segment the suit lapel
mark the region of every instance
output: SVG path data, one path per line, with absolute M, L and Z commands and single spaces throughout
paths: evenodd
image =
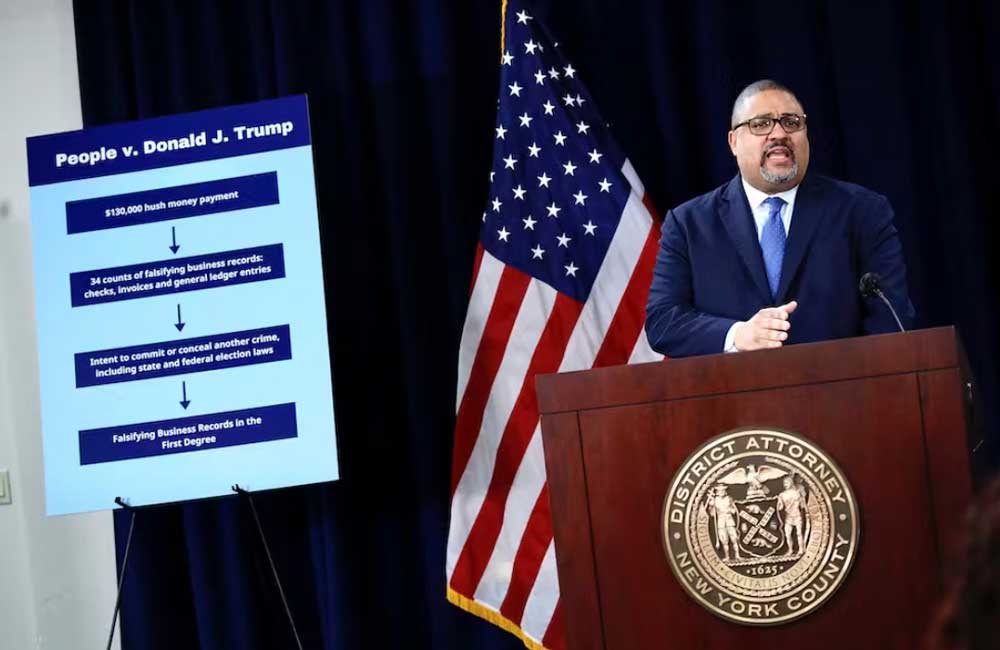
M 720 217 L 725 227 L 752 279 L 756 288 L 768 305 L 772 300 L 755 225 L 739 174 L 728 185 L 721 195 L 720 208 Z M 798 213 L 798 204 L 794 212 Z
M 807 252 L 825 214 L 821 193 L 815 182 L 810 182 L 808 174 L 801 184 L 796 195 L 788 237 L 785 250 L 777 296 L 777 304 L 783 304 L 790 285 L 796 274 Z

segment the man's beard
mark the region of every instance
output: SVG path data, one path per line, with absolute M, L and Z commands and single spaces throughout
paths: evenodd
M 761 177 L 768 183 L 780 185 L 788 182 L 797 176 L 799 168 L 791 143 L 786 140 L 771 142 L 762 153 L 760 169 Z M 788 171 L 779 174 L 768 171 L 766 168 L 767 157 L 772 150 L 780 147 L 786 149 L 790 158 L 793 162 L 792 166 Z
M 791 168 L 783 173 L 773 173 L 767 170 L 763 164 L 760 168 L 760 173 L 762 178 L 767 182 L 773 184 L 783 184 L 793 179 L 797 176 L 799 169 L 798 163 L 794 162 Z

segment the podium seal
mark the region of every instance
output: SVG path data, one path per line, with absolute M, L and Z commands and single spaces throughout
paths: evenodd
M 839 466 L 822 450 L 798 434 L 770 429 L 746 429 L 725 433 L 706 442 L 685 461 L 673 479 L 664 501 L 662 525 L 665 551 L 674 575 L 690 597 L 714 614 L 731 621 L 752 625 L 774 625 L 793 621 L 817 609 L 831 597 L 849 573 L 859 545 L 859 517 L 856 499 Z

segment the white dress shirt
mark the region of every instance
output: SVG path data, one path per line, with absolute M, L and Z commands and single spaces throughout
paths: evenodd
M 770 208 L 763 203 L 770 197 L 779 197 L 786 202 L 781 208 L 780 217 L 787 237 L 789 231 L 798 185 L 788 190 L 774 194 L 767 194 L 750 185 L 746 180 L 741 177 L 741 181 L 753 216 L 759 242 L 765 224 L 770 217 Z M 737 352 L 734 342 L 735 328 L 745 323 L 741 321 L 733 324 L 727 333 L 724 344 L 724 352 Z

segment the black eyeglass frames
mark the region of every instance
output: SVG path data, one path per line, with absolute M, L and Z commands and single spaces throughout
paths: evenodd
M 758 135 L 769 135 L 773 130 L 776 124 L 780 124 L 783 130 L 787 133 L 793 133 L 802 130 L 806 124 L 806 115 L 786 113 L 776 118 L 768 116 L 760 116 L 751 118 L 732 127 L 734 131 L 742 126 L 747 126 L 751 134 Z

